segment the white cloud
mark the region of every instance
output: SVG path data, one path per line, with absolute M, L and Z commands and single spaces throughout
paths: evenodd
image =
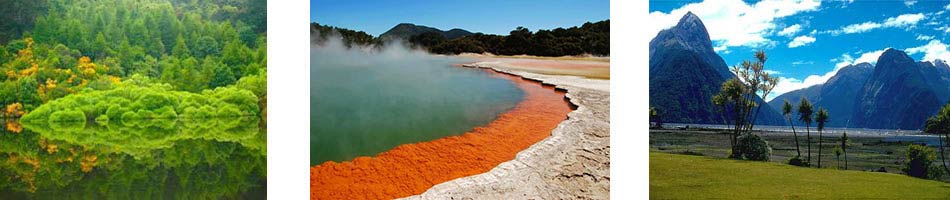
M 881 55 L 886 49 L 885 47 L 885 49 L 869 52 L 864 53 L 856 59 L 854 59 L 852 63 L 847 63 L 845 66 L 849 64 L 851 65 L 868 62 L 867 63 L 875 64 L 878 59 Z M 839 63 L 835 65 L 837 66 L 836 67 L 842 64 L 843 63 Z
M 794 24 L 783 29 L 782 31 L 778 32 L 778 35 L 783 36 L 791 37 L 792 36 L 801 30 L 801 25 L 797 24 Z
M 950 61 L 950 45 L 942 43 L 940 40 L 931 40 L 929 43 L 922 46 L 911 48 L 906 49 L 906 53 L 911 54 L 924 53 L 923 61 L 929 61 L 934 62 L 937 58 L 946 61 Z
M 780 71 L 770 70 L 762 70 L 765 72 L 771 75 L 776 75 L 783 74 Z
M 810 65 L 815 63 L 811 61 L 810 61 L 796 61 L 791 64 L 793 65 Z
M 774 96 L 771 95 L 767 101 L 782 94 L 792 91 L 809 87 L 827 82 L 830 78 L 837 74 L 839 70 L 847 66 L 865 62 L 875 64 L 879 56 L 886 50 L 879 50 L 861 54 L 856 60 L 848 54 L 843 54 L 840 58 L 832 59 L 832 61 L 836 61 L 838 62 L 833 70 L 821 75 L 809 75 L 803 80 L 792 78 L 781 77 L 774 90 L 775 94 Z
M 873 29 L 880 28 L 882 25 L 878 23 L 872 22 L 864 22 L 866 23 L 848 25 L 839 30 L 841 31 L 840 32 L 847 34 L 855 33 L 859 33 L 866 32 Z
M 843 34 L 861 33 L 880 28 L 901 27 L 911 27 L 915 25 L 924 19 L 925 15 L 921 13 L 915 14 L 905 14 L 894 17 L 887 18 L 883 23 L 873 22 L 866 22 L 858 24 L 853 24 L 845 26 L 838 30 L 829 31 L 831 33 L 835 35 L 845 33 Z
M 946 10 L 950 10 L 950 4 L 949 4 L 943 8 Z
M 934 38 L 934 36 L 930 36 L 926 35 L 918 34 L 916 39 L 919 40 L 930 40 Z
M 939 27 L 934 30 L 941 31 L 946 33 L 950 33 L 950 26 L 941 26 L 943 27 Z
M 698 3 L 692 3 L 666 13 L 656 11 L 649 14 L 652 26 L 650 37 L 654 37 L 659 31 L 675 26 L 679 19 L 688 12 L 691 11 L 702 19 L 712 40 L 727 47 L 742 46 L 757 47 L 774 43 L 774 42 L 764 37 L 777 29 L 773 21 L 780 18 L 803 12 L 817 10 L 822 2 L 815 0 L 779 1 L 775 0 L 764 0 L 751 5 L 741 0 L 709 0 Z
M 924 18 L 924 14 L 920 13 L 916 13 L 918 14 L 906 14 L 900 15 L 896 17 L 892 17 L 885 20 L 884 26 L 887 27 L 903 27 L 916 24 Z
M 727 54 L 731 52 L 727 50 L 728 47 L 724 45 L 720 45 L 720 46 L 713 47 L 713 50 L 718 53 L 720 53 Z
M 912 6 L 918 2 L 915 0 L 905 0 L 904 2 L 905 6 L 909 6 L 908 7 Z
M 802 46 L 815 42 L 816 39 L 814 37 L 808 36 L 801 36 L 794 38 L 788 45 L 789 48 L 794 48 Z

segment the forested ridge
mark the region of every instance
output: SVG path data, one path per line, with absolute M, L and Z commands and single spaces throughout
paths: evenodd
M 5 106 L 1 117 L 14 118 L 26 115 L 42 106 L 71 95 L 78 95 L 54 105 L 78 104 L 71 106 L 54 106 L 45 110 L 61 111 L 68 115 L 82 112 L 88 120 L 98 118 L 113 105 L 134 105 L 139 98 L 125 98 L 129 103 L 111 104 L 100 103 L 116 100 L 107 94 L 128 90 L 147 90 L 154 95 L 179 98 L 192 95 L 202 96 L 217 91 L 232 90 L 243 97 L 254 97 L 254 107 L 240 105 L 213 107 L 219 109 L 241 108 L 236 113 L 245 114 L 263 114 L 266 100 L 266 0 L 49 0 L 30 2 L 37 5 L 19 5 L 35 9 L 26 14 L 4 13 L 2 20 L 20 19 L 34 15 L 32 23 L 2 24 L 19 28 L 2 30 L 1 36 L 19 36 L 0 45 L 0 105 Z M 149 102 L 169 105 L 148 105 L 143 108 L 129 107 L 124 110 L 139 114 L 148 113 L 166 107 L 164 111 L 172 109 L 176 115 L 188 112 L 173 101 L 162 102 Z M 44 112 L 38 118 L 48 118 L 56 112 Z M 122 115 L 111 115 L 112 120 Z M 235 85 L 242 79 L 244 84 Z
M 432 53 L 441 54 L 482 53 L 489 53 L 497 55 L 516 55 L 559 56 L 584 55 L 610 56 L 610 20 L 594 22 L 588 22 L 580 26 L 534 31 L 521 27 L 511 31 L 508 36 L 478 33 L 449 40 L 443 34 L 436 32 L 427 32 L 416 35 L 410 36 L 407 41 L 411 47 L 424 49 Z M 383 45 L 383 39 L 368 34 L 362 31 L 356 31 L 343 28 L 327 26 L 312 21 L 311 26 L 311 36 L 312 43 L 320 44 L 333 34 L 341 37 L 346 46 L 350 46 L 354 44 L 366 46 Z

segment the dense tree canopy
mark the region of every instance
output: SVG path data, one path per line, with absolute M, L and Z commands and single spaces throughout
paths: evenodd
M 588 22 L 579 27 L 559 28 L 548 30 L 539 30 L 533 33 L 525 28 L 519 27 L 511 31 L 508 36 L 489 35 L 480 33 L 451 40 L 440 39 L 432 35 L 421 34 L 411 37 L 409 41 L 414 45 L 428 49 L 432 53 L 444 54 L 475 53 L 490 53 L 498 55 L 525 55 L 548 56 L 582 55 L 586 54 L 602 56 L 609 56 L 609 20 L 592 23 Z
M 35 17 L 44 14 L 47 9 L 47 1 L 39 0 L 31 0 L 19 1 L 5 0 L 0 2 L 0 20 L 0 33 L 0 44 L 5 43 L 13 39 L 19 38 L 24 32 L 32 30 Z
M 323 44 L 330 36 L 340 36 L 344 44 L 348 47 L 352 47 L 353 45 L 366 46 L 378 45 L 382 44 L 381 40 L 362 31 L 356 31 L 337 27 L 322 25 L 313 21 L 310 26 L 311 42 L 317 44 Z
M 11 40 L 0 47 L 0 105 L 9 106 L 16 104 L 21 111 L 30 112 L 42 104 L 82 91 L 113 90 L 118 85 L 134 76 L 140 76 L 137 81 L 168 84 L 163 92 L 183 91 L 195 93 L 233 85 L 243 77 L 263 75 L 266 67 L 266 0 L 210 0 L 204 1 L 182 0 L 46 0 L 42 1 L 15 1 L 16 8 L 34 8 L 0 16 L 5 21 L 31 17 L 29 25 L 17 22 L 21 26 L 33 26 L 29 28 L 17 28 L 22 38 Z M 61 116 L 72 116 L 66 112 Z M 256 83 L 266 85 L 266 81 Z

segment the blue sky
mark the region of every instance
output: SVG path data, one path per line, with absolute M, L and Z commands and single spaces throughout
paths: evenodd
M 310 0 L 310 20 L 322 24 L 363 31 L 375 36 L 379 35 L 401 22 L 430 26 L 444 30 L 459 28 L 474 32 L 505 35 L 518 26 L 523 26 L 531 30 L 578 26 L 588 21 L 593 22 L 609 19 L 609 0 L 603 0 L 584 1 L 580 0 L 511 1 L 507 0 L 461 1 L 420 1 L 416 0 L 396 1 L 358 1 L 336 0 Z
M 745 60 L 753 60 L 752 51 L 763 50 L 770 56 L 765 68 L 775 71 L 783 79 L 776 88 L 777 94 L 825 82 L 839 69 L 849 64 L 864 62 L 875 62 L 884 48 L 894 48 L 906 51 L 913 59 L 931 61 L 937 59 L 950 60 L 950 7 L 946 1 L 836 1 L 830 2 L 802 1 L 765 1 L 712 0 L 708 1 L 650 1 L 651 40 L 659 30 L 673 26 L 680 17 L 688 11 L 695 12 L 705 23 L 716 50 L 730 66 Z

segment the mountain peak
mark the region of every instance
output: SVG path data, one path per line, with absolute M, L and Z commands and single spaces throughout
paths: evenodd
M 873 65 L 867 62 L 863 62 L 861 63 L 855 64 L 852 66 L 863 68 L 873 68 Z
M 680 20 L 677 25 L 660 31 L 650 42 L 650 55 L 652 59 L 657 50 L 672 49 L 683 49 L 695 52 L 699 54 L 703 61 L 713 66 L 719 72 L 722 77 L 733 77 L 734 75 L 730 72 L 729 68 L 724 61 L 714 50 L 708 32 L 701 19 L 692 12 L 687 12 Z
M 878 59 L 877 63 L 879 67 L 882 63 L 889 63 L 910 62 L 914 62 L 913 58 L 910 57 L 903 51 L 892 48 L 887 48 L 881 55 Z
M 950 67 L 950 65 L 948 65 L 946 61 L 940 59 L 936 59 L 934 62 L 935 66 L 940 67 L 946 67 L 944 68 Z
M 703 34 L 708 36 L 707 30 L 706 30 L 705 26 L 700 18 L 696 15 L 691 12 L 688 12 L 681 18 L 675 27 L 679 29 L 686 30 L 693 32 L 702 32 Z
M 701 19 L 696 15 L 690 11 L 688 11 L 679 21 L 677 26 L 680 26 L 680 24 L 689 23 L 698 23 L 702 24 Z

